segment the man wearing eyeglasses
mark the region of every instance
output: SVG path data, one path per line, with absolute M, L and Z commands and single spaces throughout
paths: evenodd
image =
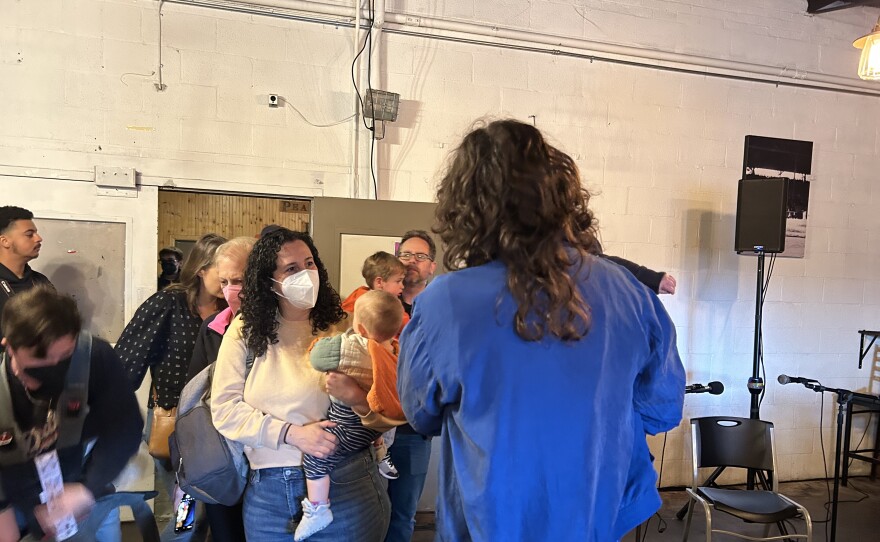
M 436 266 L 435 260 L 436 250 L 434 242 L 427 232 L 420 230 L 411 230 L 404 235 L 399 246 L 397 256 L 407 267 L 407 272 L 404 282 L 404 291 L 400 296 L 407 314 L 411 316 L 413 299 L 424 290 L 428 282 L 435 272 Z
M 397 428 L 394 444 L 390 448 L 391 458 L 399 473 L 399 477 L 389 481 L 388 490 L 391 506 L 391 519 L 385 542 L 409 542 L 413 536 L 417 506 L 424 486 L 431 453 L 431 438 L 416 433 L 410 425 L 406 424 Z M 413 300 L 426 288 L 428 282 L 433 276 L 436 269 L 436 248 L 433 239 L 424 230 L 412 230 L 404 233 L 398 248 L 397 256 L 407 268 L 401 300 L 407 314 L 411 316 Z

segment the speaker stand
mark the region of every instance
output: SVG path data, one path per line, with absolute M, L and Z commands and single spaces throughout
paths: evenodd
M 748 381 L 748 388 L 751 395 L 750 410 L 750 419 L 760 420 L 760 397 L 765 385 L 761 372 L 762 344 L 762 316 L 764 289 L 765 255 L 764 250 L 756 249 L 757 257 L 755 323 L 753 350 L 752 374 Z M 756 471 L 749 469 L 747 477 L 747 489 L 754 490 Z

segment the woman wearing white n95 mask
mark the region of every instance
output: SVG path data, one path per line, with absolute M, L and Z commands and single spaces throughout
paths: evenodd
M 244 443 L 251 470 L 244 498 L 245 532 L 248 540 L 289 542 L 301 515 L 300 503 L 306 494 L 305 479 L 301 467 L 303 453 L 324 458 L 335 450 L 336 437 L 323 429 L 332 422 L 322 421 L 330 403 L 319 372 L 312 370 L 307 350 L 315 338 L 339 334 L 350 325 L 310 236 L 282 228 L 258 240 L 249 258 L 242 293 L 241 315 L 233 321 L 223 339 L 215 366 L 211 405 L 214 424 L 224 436 Z M 339 521 L 309 539 L 315 542 L 334 540 L 382 541 L 387 528 L 390 511 L 383 480 L 379 475 L 369 449 L 344 460 L 331 474 L 331 499 L 335 510 L 340 507 Z M 346 386 L 348 394 L 334 394 L 357 410 L 366 405 L 366 394 L 356 386 Z M 250 374 L 245 378 L 247 355 L 255 358 Z

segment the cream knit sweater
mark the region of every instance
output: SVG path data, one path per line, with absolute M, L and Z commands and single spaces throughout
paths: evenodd
M 312 336 L 310 321 L 287 321 L 279 316 L 278 343 L 269 345 L 265 355 L 256 358 L 246 384 L 244 379 L 247 348 L 241 333 L 242 321 L 239 316 L 233 321 L 224 336 L 215 366 L 211 394 L 211 410 L 214 423 L 219 432 L 228 438 L 246 444 L 245 452 L 252 469 L 257 469 L 301 465 L 302 456 L 300 449 L 283 443 L 285 424 L 302 425 L 325 419 L 330 399 L 323 389 L 321 381 L 322 373 L 313 369 L 309 361 L 308 348 L 315 338 L 339 334 L 350 325 L 347 318 L 325 331 Z

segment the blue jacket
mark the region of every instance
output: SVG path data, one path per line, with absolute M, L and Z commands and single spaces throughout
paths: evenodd
M 516 336 L 512 323 L 516 305 L 506 286 L 506 268 L 498 262 L 450 273 L 437 278 L 416 300 L 412 319 L 401 336 L 398 388 L 406 418 L 418 433 L 441 436 L 440 478 L 436 520 L 439 541 L 616 541 L 660 508 L 656 479 L 645 436 L 675 428 L 681 420 L 686 375 L 678 355 L 674 325 L 660 301 L 621 266 L 590 256 L 576 278 L 591 310 L 592 326 L 584 340 L 568 344 L 552 338 L 530 343 Z

